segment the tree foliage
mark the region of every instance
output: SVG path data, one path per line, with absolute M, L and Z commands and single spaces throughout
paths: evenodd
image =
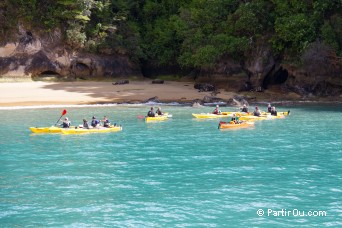
M 342 5 L 340 0 L 294 0 L 288 1 L 278 0 L 163 0 L 5 0 L 0 3 L 0 33 L 5 40 L 7 34 L 19 24 L 23 24 L 28 28 L 37 28 L 41 31 L 50 32 L 57 28 L 64 32 L 65 43 L 74 49 L 84 49 L 90 52 L 108 54 L 122 54 L 130 56 L 132 60 L 147 62 L 154 67 L 168 67 L 179 66 L 187 68 L 212 68 L 223 56 L 229 56 L 237 60 L 242 60 L 248 51 L 254 48 L 257 41 L 261 37 L 272 45 L 273 51 L 295 61 L 299 60 L 312 42 L 321 41 L 339 55 L 342 55 Z

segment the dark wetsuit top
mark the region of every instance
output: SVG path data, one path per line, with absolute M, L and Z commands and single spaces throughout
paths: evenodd
M 63 128 L 69 128 L 70 126 L 70 122 L 63 122 L 62 125 Z
M 154 115 L 153 111 L 150 110 L 147 115 L 149 117 L 155 117 L 155 113 Z
M 106 128 L 110 127 L 110 121 L 108 119 L 104 121 L 103 127 L 108 127 Z
M 95 127 L 100 123 L 99 120 L 95 119 L 93 119 L 91 123 L 91 126 L 94 127 Z
M 243 107 L 241 111 L 244 112 L 248 113 L 246 112 L 248 112 L 248 108 L 247 107 Z
M 276 116 L 277 116 L 277 111 L 271 111 L 271 115 Z

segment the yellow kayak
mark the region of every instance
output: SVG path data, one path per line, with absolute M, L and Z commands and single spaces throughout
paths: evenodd
M 254 126 L 254 122 L 247 122 L 237 123 L 237 124 L 232 121 L 228 123 L 226 122 L 220 122 L 219 125 L 219 129 L 234 129 L 245 128 L 249 127 Z
M 105 128 L 106 127 L 92 128 L 88 129 L 82 128 L 67 128 L 61 129 L 61 133 L 64 134 L 76 134 L 93 133 L 100 133 L 115 132 L 122 131 L 122 127 L 120 126 L 111 126 L 113 127 Z
M 244 112 L 225 112 L 227 113 L 236 114 L 236 116 L 252 116 L 254 115 L 253 112 L 246 112 L 248 113 Z M 277 116 L 286 116 L 290 115 L 290 110 L 286 112 L 277 112 Z M 261 112 L 261 116 L 267 116 L 272 114 L 268 112 Z
M 290 110 L 286 111 L 288 112 L 277 112 L 277 116 L 286 116 L 290 115 Z
M 163 115 L 161 116 L 149 117 L 145 117 L 145 121 L 148 122 L 163 121 L 168 119 L 168 116 L 167 115 Z
M 238 120 L 246 121 L 250 121 L 261 120 L 265 120 L 269 119 L 265 116 L 242 116 L 238 118 L 240 119 Z
M 207 113 L 193 114 L 195 113 L 191 114 L 196 118 L 203 119 L 218 118 L 224 118 L 231 117 L 231 113 L 230 115 L 229 112 L 224 112 L 220 114 Z
M 50 127 L 30 127 L 31 132 L 36 133 L 61 133 L 61 131 L 63 128 L 52 126 Z
M 242 116 L 238 118 L 241 120 L 245 120 L 249 121 L 248 120 L 252 121 L 257 120 L 264 120 L 277 119 L 281 119 L 286 117 L 283 115 L 274 116 L 269 114 L 268 115 L 252 116 L 254 115 Z

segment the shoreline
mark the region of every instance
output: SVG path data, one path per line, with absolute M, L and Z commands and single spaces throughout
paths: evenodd
M 199 92 L 194 87 L 194 82 L 189 82 L 167 81 L 163 84 L 152 84 L 151 80 L 145 80 L 143 81 L 130 81 L 129 84 L 117 85 L 112 85 L 112 82 L 81 81 L 71 82 L 12 82 L 0 83 L 0 89 L 1 93 L 0 100 L 0 110 L 26 108 L 60 107 L 67 106 L 85 106 L 108 105 L 114 106 L 162 104 L 163 105 L 181 105 L 190 106 L 195 100 L 199 100 L 203 101 L 204 97 L 210 97 L 214 98 L 214 102 L 204 102 L 204 106 L 208 106 L 218 104 L 222 106 L 232 106 L 227 102 L 237 96 L 255 97 L 255 101 L 247 101 L 251 104 L 262 104 L 273 103 L 278 105 L 313 104 L 341 104 L 338 98 L 333 102 L 332 99 L 306 100 L 281 99 L 279 95 L 252 93 L 254 94 L 237 93 L 221 90 L 214 96 L 209 92 Z M 150 98 L 152 102 L 147 102 Z

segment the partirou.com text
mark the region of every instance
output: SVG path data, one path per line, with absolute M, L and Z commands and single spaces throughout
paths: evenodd
M 261 217 L 261 216 L 276 217 L 285 217 L 289 216 L 300 217 L 307 217 L 305 216 L 312 217 L 323 217 L 327 216 L 327 212 L 326 211 L 316 210 L 312 210 L 308 211 L 296 209 L 291 210 L 283 209 L 278 210 L 272 209 L 258 209 L 257 211 L 257 215 Z

